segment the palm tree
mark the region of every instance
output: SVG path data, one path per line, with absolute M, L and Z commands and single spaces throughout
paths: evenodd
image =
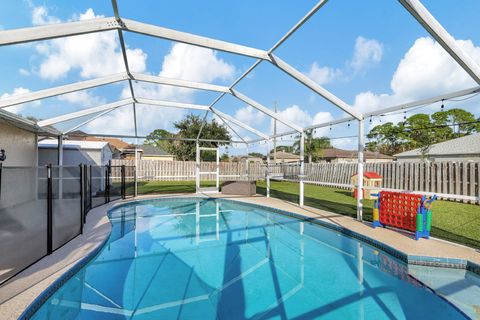
M 319 151 L 323 149 L 327 149 L 332 147 L 330 143 L 330 139 L 327 137 L 320 137 L 318 138 L 314 137 L 313 129 L 308 129 L 310 130 L 305 131 L 305 143 L 304 150 L 305 154 L 308 158 L 308 163 L 312 162 L 314 156 L 318 155 Z M 300 148 L 300 134 L 296 138 L 298 139 L 293 145 L 294 148 L 298 153 Z

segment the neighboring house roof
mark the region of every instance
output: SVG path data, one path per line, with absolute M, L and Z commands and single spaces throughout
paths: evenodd
M 480 133 L 476 133 L 470 135 L 446 141 L 435 144 L 432 145 L 428 152 L 428 156 L 454 155 L 480 154 Z M 420 147 L 417 149 L 412 150 L 393 155 L 398 158 L 407 157 L 416 157 L 422 155 Z
M 143 145 L 139 147 L 143 150 L 143 156 L 171 156 L 173 155 L 169 154 L 164 150 L 162 148 L 150 145 Z
M 56 136 L 61 135 L 61 132 L 52 127 L 48 126 L 44 127 L 40 127 L 33 121 L 22 117 L 13 113 L 0 109 L 0 118 L 11 125 L 24 130 L 34 133 L 42 135 L 52 136 Z
M 122 152 L 128 150 L 134 153 L 135 146 L 128 143 L 122 140 L 117 138 L 97 137 L 93 136 L 89 136 L 81 130 L 77 130 L 69 134 L 68 137 L 73 140 L 94 141 L 101 141 L 108 142 L 112 150 L 112 151 L 116 149 Z M 142 152 L 141 148 L 136 150 L 139 152 Z
M 330 149 L 325 149 L 321 150 L 319 154 L 320 158 L 356 158 L 358 155 L 358 151 L 337 149 L 338 148 L 328 148 Z M 364 159 L 394 159 L 394 157 L 382 154 L 378 152 L 364 151 Z
M 382 175 L 381 177 L 378 173 L 374 172 L 369 171 L 365 172 L 364 172 L 363 176 L 366 178 L 371 179 L 382 179 Z M 352 174 L 352 177 L 357 175 L 358 174 L 354 174 L 353 176 Z
M 113 138 L 100 137 L 90 136 L 83 132 L 78 130 L 73 132 L 68 135 L 72 140 L 96 141 L 104 141 L 108 142 L 112 146 L 118 149 L 129 148 L 130 146 L 131 145 L 126 142 L 122 141 L 121 139 Z
M 301 156 L 290 153 L 282 151 L 277 151 L 276 154 L 277 161 L 279 159 L 292 159 L 299 160 Z M 273 155 L 273 152 L 270 154 Z
M 107 146 L 108 146 L 108 142 L 104 141 L 93 141 L 71 140 L 64 140 L 63 145 L 64 149 L 73 149 L 96 150 L 100 150 Z M 38 142 L 38 147 L 44 149 L 53 149 L 58 148 L 58 140 L 54 139 L 46 139 Z
M 263 162 L 263 158 L 254 156 L 248 156 L 248 159 L 249 161 L 254 162 Z M 241 156 L 240 155 L 239 159 L 244 160 L 246 160 L 247 158 L 247 156 L 243 156 L 245 155 Z

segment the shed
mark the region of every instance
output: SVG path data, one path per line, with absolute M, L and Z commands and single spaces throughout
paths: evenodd
M 87 141 L 65 140 L 63 143 L 63 164 L 68 166 L 84 164 L 91 165 L 107 165 L 112 158 L 112 151 L 108 142 L 104 141 Z M 58 146 L 58 140 L 47 139 L 38 142 L 38 150 L 39 148 L 38 161 L 39 165 L 55 164 L 57 162 Z

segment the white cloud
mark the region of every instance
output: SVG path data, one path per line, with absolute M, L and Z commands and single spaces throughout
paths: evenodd
M 217 52 L 213 50 L 189 45 L 181 43 L 175 43 L 168 54 L 164 58 L 161 70 L 158 75 L 163 77 L 209 83 L 219 80 L 227 80 L 232 79 L 236 71 L 235 67 L 217 56 Z M 172 99 L 185 102 L 191 102 L 196 90 L 182 88 L 170 86 L 162 86 L 143 83 L 139 83 L 135 85 L 135 91 L 139 97 L 147 98 L 166 99 Z M 122 94 L 123 97 L 130 97 L 129 88 L 125 88 Z
M 354 106 L 363 112 L 375 110 L 402 103 L 416 100 L 467 88 L 475 85 L 475 82 L 470 77 L 446 52 L 439 44 L 429 37 L 423 37 L 417 39 L 413 45 L 407 52 L 402 59 L 392 77 L 390 85 L 391 89 L 391 93 L 383 93 L 379 94 L 369 91 L 359 93 L 355 99 Z M 478 63 L 480 63 L 480 47 L 476 47 L 470 40 L 456 40 L 460 47 Z M 397 117 L 391 119 L 397 119 Z
M 20 68 L 19 70 L 19 74 L 23 76 L 29 76 L 31 74 L 30 71 L 27 70 L 23 68 Z
M 316 124 L 328 122 L 334 120 L 333 115 L 329 112 L 318 112 L 313 117 L 306 111 L 296 105 L 294 105 L 280 112 L 282 118 L 288 120 L 292 123 L 305 127 Z M 348 149 L 354 149 L 357 140 L 354 138 L 345 138 L 343 139 L 335 139 L 331 140 L 331 143 L 334 147 Z M 314 129 L 314 137 L 328 137 L 345 135 L 345 133 L 337 133 L 340 131 L 336 130 L 337 134 L 333 134 L 329 127 L 322 128 Z M 293 130 L 277 121 L 277 132 L 292 131 Z M 293 143 L 288 137 L 283 137 L 288 141 L 287 145 Z
M 314 81 L 321 85 L 331 83 L 337 80 L 350 80 L 358 74 L 363 73 L 369 68 L 377 64 L 382 60 L 383 54 L 383 44 L 374 39 L 369 39 L 359 36 L 356 39 L 353 53 L 351 59 L 346 61 L 343 68 L 333 68 L 325 66 L 320 66 L 317 61 L 311 65 L 310 69 L 306 74 Z
M 39 67 L 39 76 L 44 79 L 55 80 L 64 77 L 72 70 L 79 70 L 81 77 L 86 78 L 96 77 L 125 71 L 123 59 L 116 32 L 109 31 L 56 39 L 42 43 L 36 46 L 37 53 L 44 58 Z M 140 49 L 133 49 L 127 48 L 127 55 L 131 72 L 143 72 L 146 67 L 146 63 L 147 55 Z M 75 18 L 79 20 L 87 20 L 103 16 L 95 15 L 94 11 L 90 8 L 84 13 Z M 40 16 L 42 20 L 55 19 L 48 16 L 46 11 L 40 11 Z M 40 18 L 36 17 L 37 22 L 41 22 Z
M 39 6 L 37 7 L 33 7 L 32 12 L 32 23 L 35 25 L 40 25 L 57 23 L 62 22 L 57 18 L 48 14 L 48 9 L 44 6 Z
M 149 106 L 138 104 L 136 106 L 138 131 L 139 135 L 147 134 L 157 128 L 172 130 L 173 128 L 173 123 L 182 119 L 186 113 L 183 109 Z M 85 129 L 88 132 L 94 133 L 117 134 L 129 135 L 134 134 L 133 109 L 131 105 L 128 105 L 120 108 L 108 114 L 98 118 L 86 125 Z
M 249 105 L 239 109 L 235 112 L 234 118 L 250 126 L 254 127 L 259 125 L 262 124 L 265 119 L 265 114 L 261 112 Z
M 63 101 L 65 101 L 74 104 L 81 104 L 85 106 L 92 107 L 105 103 L 105 100 L 91 94 L 87 91 L 77 91 L 58 96 L 58 100 Z
M 319 84 L 322 85 L 333 82 L 335 80 L 341 77 L 342 77 L 343 73 L 342 70 L 323 66 L 324 67 L 320 67 L 317 62 L 314 62 L 311 67 L 307 74 L 310 78 Z
M 329 112 L 318 112 L 312 117 L 307 111 L 303 110 L 300 106 L 296 105 L 291 106 L 278 112 L 281 118 L 289 123 L 304 127 L 310 126 L 316 124 L 327 122 L 333 120 L 333 115 Z M 277 133 L 292 131 L 292 129 L 278 121 L 277 122 Z M 316 129 L 314 135 L 318 137 L 323 136 L 328 134 L 328 128 L 322 128 L 320 129 Z M 271 124 L 270 132 L 273 132 L 273 121 L 272 119 Z
M 347 64 L 352 68 L 354 73 L 364 72 L 367 68 L 381 61 L 383 54 L 383 45 L 378 41 L 374 39 L 367 39 L 359 35 L 356 40 L 352 59 Z
M 27 106 L 32 106 L 37 107 L 42 103 L 39 101 L 34 101 L 34 102 L 23 104 L 21 104 L 10 107 L 5 108 L 7 111 L 18 114 L 22 111 L 24 111 Z M 12 93 L 5 93 L 0 96 L 0 99 L 8 98 L 8 97 L 20 95 L 25 94 L 31 92 L 28 88 L 18 87 L 14 89 Z
M 231 79 L 235 73 L 235 67 L 221 59 L 217 57 L 216 51 L 209 49 L 201 48 L 179 43 L 175 43 L 172 47 L 169 53 L 165 56 L 159 76 L 182 79 L 201 82 L 212 82 L 218 80 L 224 80 Z M 171 131 L 173 122 L 180 120 L 188 111 L 181 109 L 138 105 L 137 114 L 139 127 L 143 133 L 148 133 L 157 128 L 163 128 Z M 184 102 L 194 102 L 196 90 L 181 88 L 170 86 L 162 86 L 153 84 L 139 83 L 135 83 L 135 92 L 137 97 L 165 100 L 174 100 Z M 105 116 L 89 124 L 87 128 L 93 131 L 106 125 L 114 123 L 119 125 L 109 126 L 110 130 L 114 130 L 117 133 L 121 133 L 128 128 L 132 127 L 132 117 L 131 108 L 125 107 L 114 113 Z M 130 97 L 130 89 L 126 86 L 122 92 L 122 98 Z
M 202 82 L 212 82 L 216 80 L 226 80 L 231 79 L 235 71 L 234 66 L 217 57 L 217 52 L 213 50 L 180 43 L 176 43 L 172 48 L 169 54 L 165 56 L 162 66 L 162 70 L 159 75 L 167 77 Z

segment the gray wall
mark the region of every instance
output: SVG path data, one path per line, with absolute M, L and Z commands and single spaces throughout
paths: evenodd
M 0 119 L 0 149 L 4 149 L 6 151 L 7 159 L 2 164 L 6 166 L 35 166 L 37 161 L 37 139 L 36 134 L 30 132 L 11 125 L 3 120 Z

